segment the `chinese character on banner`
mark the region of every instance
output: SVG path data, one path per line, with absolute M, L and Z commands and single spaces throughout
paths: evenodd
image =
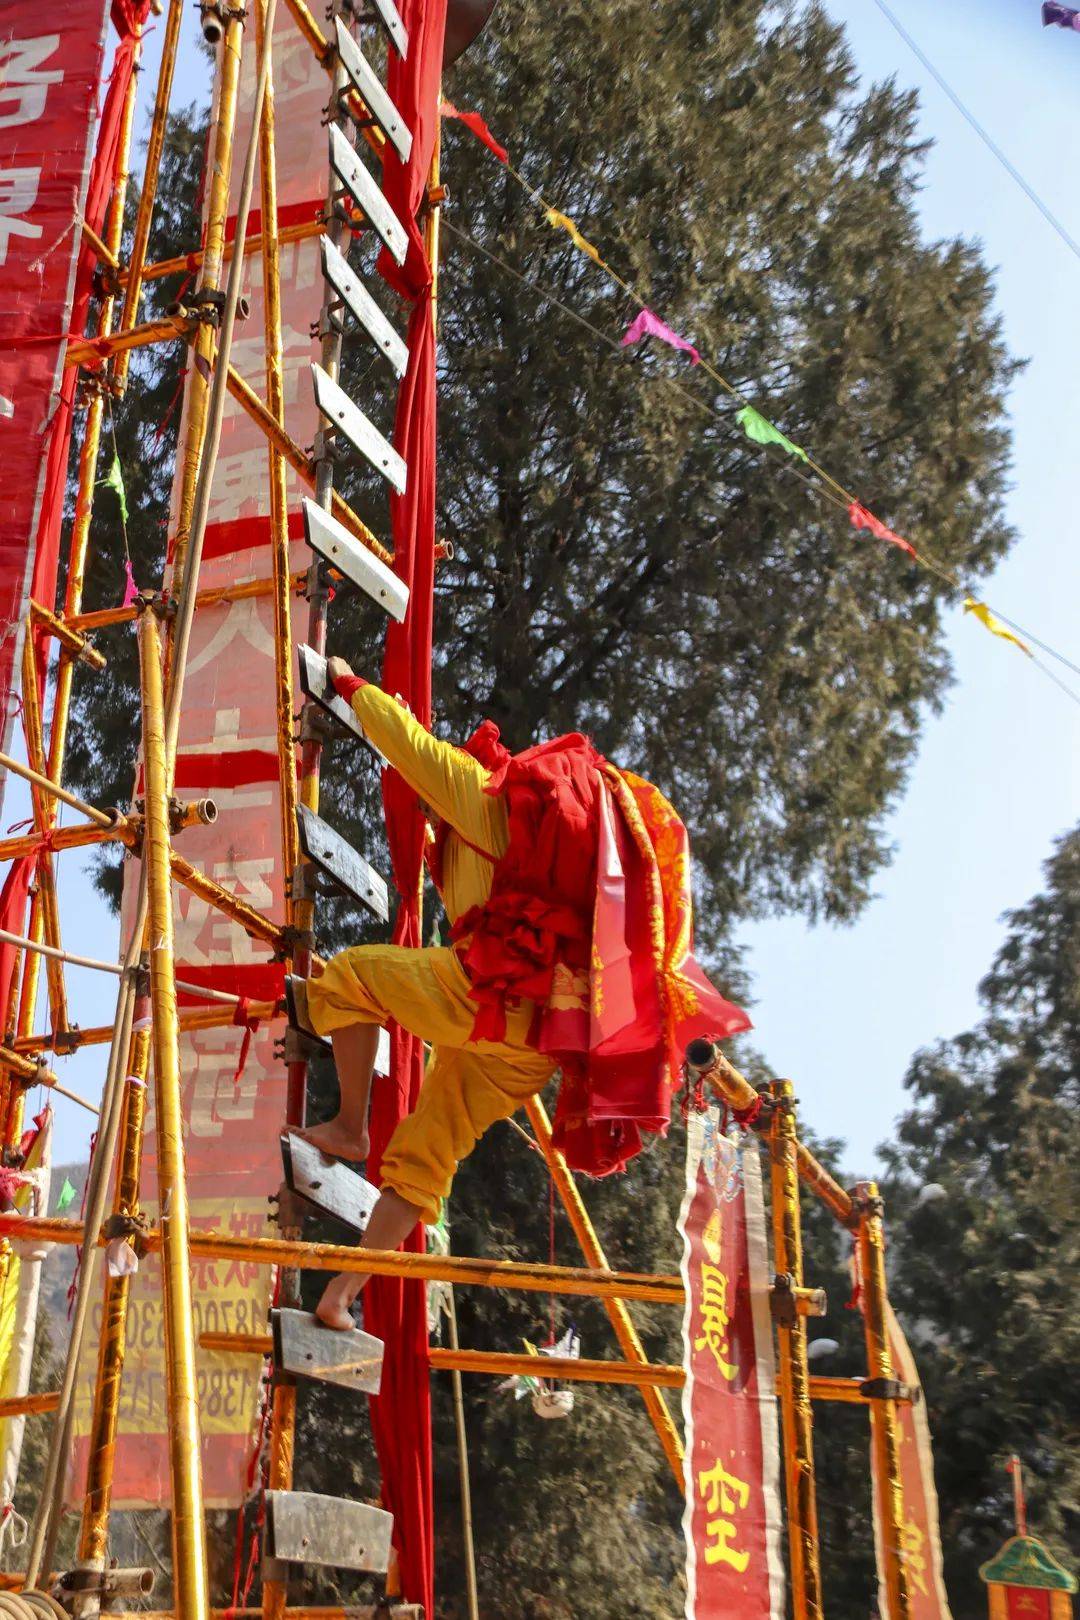
M 901 1539 L 909 1594 L 910 1620 L 952 1620 L 944 1582 L 930 1434 L 923 1400 L 897 1403 L 904 1524 Z M 895 1378 L 915 1389 L 919 1388 L 917 1370 L 908 1343 L 890 1306 L 886 1309 L 890 1350 Z M 875 1539 L 879 1577 L 879 1607 L 884 1620 L 888 1620 L 887 1595 L 883 1574 L 882 1545 L 886 1532 L 881 1520 L 881 1504 L 876 1455 L 872 1452 L 872 1471 Z
M 780 1539 L 779 1458 L 768 1266 L 760 1169 L 756 1143 L 722 1135 L 719 1111 L 710 1109 L 688 1121 L 686 1189 L 680 1219 L 686 1304 L 684 1324 L 686 1463 L 687 1620 L 783 1620 L 784 1602 Z

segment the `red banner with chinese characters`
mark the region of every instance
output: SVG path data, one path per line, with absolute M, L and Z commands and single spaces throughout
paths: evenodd
M 52 419 L 62 374 L 91 150 L 90 137 L 104 52 L 105 0 L 65 0 L 62 7 L 50 9 L 33 0 L 5 0 L 0 9 L 0 697 L 3 744 L 6 750 L 12 716 L 10 698 L 25 616 Z
M 784 1595 L 780 1543 L 779 1452 L 768 1262 L 760 1169 L 756 1142 L 724 1135 L 716 1108 L 688 1120 L 686 1191 L 679 1223 L 684 1245 L 682 1269 L 686 1293 L 684 1324 L 686 1471 L 687 1620 L 784 1620 Z
M 909 1620 L 952 1620 L 945 1586 L 930 1433 L 923 1399 L 914 1401 L 897 1403 L 904 1521 L 902 1540 L 910 1604 Z M 887 1307 L 888 1338 L 895 1378 L 915 1389 L 919 1388 L 918 1374 L 908 1343 L 891 1307 Z M 882 1496 L 872 1449 L 872 1470 L 875 1538 L 879 1576 L 879 1606 L 883 1620 L 889 1620 L 882 1549 L 885 1531 L 881 1514 Z

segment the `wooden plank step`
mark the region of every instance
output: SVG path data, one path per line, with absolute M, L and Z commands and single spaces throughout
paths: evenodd
M 266 1491 L 266 1552 L 278 1562 L 310 1564 L 364 1572 L 385 1573 L 388 1568 L 393 1515 L 368 1504 L 305 1492 Z
M 284 1131 L 280 1139 L 286 1185 L 298 1196 L 360 1233 L 365 1230 L 379 1193 L 354 1167 L 326 1155 L 294 1131 Z
M 378 559 L 368 548 L 357 542 L 339 522 L 306 496 L 301 502 L 307 543 L 348 581 L 355 585 L 399 622 L 405 619 L 409 596 L 408 589 L 395 573 Z
M 374 1394 L 379 1392 L 384 1352 L 383 1342 L 359 1329 L 343 1332 L 324 1326 L 313 1313 L 293 1309 L 274 1309 L 271 1314 L 275 1367 L 299 1377 L 330 1383 L 358 1391 Z
M 408 361 L 408 348 L 344 256 L 326 236 L 320 238 L 323 275 L 344 305 L 384 355 L 399 378 L 405 374 Z
M 380 921 L 387 922 L 389 917 L 389 902 L 387 886 L 384 880 L 339 834 L 305 805 L 297 805 L 297 822 L 301 849 L 306 858 L 331 881 L 336 890 L 352 897 L 367 907 Z
M 375 72 L 365 58 L 356 40 L 338 15 L 334 20 L 340 61 L 352 83 L 378 126 L 390 141 L 403 163 L 407 163 L 412 147 L 412 134 Z
M 406 463 L 389 442 L 345 392 L 317 362 L 311 362 L 311 372 L 317 409 L 327 418 L 334 430 L 343 434 L 360 454 L 379 472 L 383 475 L 399 494 L 405 491 L 407 475 Z
M 382 192 L 376 179 L 363 163 L 345 135 L 336 125 L 329 125 L 329 153 L 331 167 L 399 265 L 405 261 L 409 237 Z

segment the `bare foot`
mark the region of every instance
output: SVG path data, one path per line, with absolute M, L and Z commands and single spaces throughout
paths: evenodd
M 363 1163 L 369 1154 L 369 1139 L 366 1132 L 360 1133 L 347 1129 L 337 1117 L 328 1121 L 300 1129 L 296 1133 L 327 1156 L 348 1162 Z
M 348 1274 L 341 1274 L 333 1278 L 327 1286 L 315 1310 L 315 1315 L 322 1324 L 339 1331 L 352 1331 L 356 1325 L 349 1309 L 359 1292 L 358 1279 Z

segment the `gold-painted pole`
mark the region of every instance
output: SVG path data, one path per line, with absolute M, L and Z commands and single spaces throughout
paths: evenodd
M 554 1146 L 549 1118 L 541 1100 L 535 1096 L 526 1105 L 529 1120 L 584 1257 L 591 1268 L 608 1269 L 608 1262 L 578 1189 L 562 1155 Z M 682 1442 L 663 1396 L 650 1383 L 642 1382 L 641 1396 L 677 1483 L 684 1490 Z M 649 1362 L 635 1326 L 622 1298 L 611 1296 L 604 1303 L 620 1347 L 627 1360 L 644 1367 Z
M 57 1408 L 60 1398 L 59 1391 L 46 1391 L 27 1395 L 0 1398 L 0 1418 L 39 1414 L 53 1411 Z
M 140 324 L 128 332 L 114 333 L 76 340 L 70 343 L 65 352 L 65 366 L 95 363 L 124 355 L 135 349 L 188 338 L 194 329 L 195 323 L 187 316 L 175 315 Z
M 98 1110 L 88 1101 L 62 1085 L 54 1073 L 41 1062 L 35 1063 L 17 1051 L 0 1045 L 0 1064 L 12 1075 L 21 1080 L 27 1085 L 41 1085 L 77 1103 L 92 1113 L 97 1114 Z
M 805 1317 L 795 1313 L 788 1324 L 777 1323 L 779 1347 L 779 1387 L 784 1456 L 793 1607 L 799 1620 L 821 1620 L 822 1601 L 813 1445 L 813 1431 Z M 795 1289 L 803 1287 L 803 1268 L 794 1089 L 790 1081 L 778 1081 L 769 1087 L 774 1105 L 770 1130 L 772 1215 L 776 1272 L 789 1277 Z
M 189 538 L 204 447 L 216 334 L 207 300 L 219 290 L 226 230 L 244 20 L 242 7 L 228 7 L 223 37 L 219 50 L 216 96 L 207 172 L 209 179 L 203 253 L 197 298 L 203 306 L 203 317 L 197 326 L 186 394 L 186 431 L 179 492 L 177 526 L 173 537 L 171 594 L 175 598 L 181 594 L 187 567 Z M 238 237 L 246 230 L 246 220 L 238 222 Z
M 685 1303 L 681 1279 L 673 1275 L 630 1273 L 523 1262 L 381 1250 L 277 1238 L 243 1238 L 221 1233 L 192 1231 L 188 1250 L 193 1257 L 270 1266 L 293 1266 L 316 1271 L 395 1276 L 467 1286 L 504 1288 L 570 1297 L 634 1300 L 678 1308 Z M 83 1223 L 56 1217 L 23 1217 L 0 1211 L 0 1236 L 16 1235 L 26 1240 L 71 1245 L 83 1243 Z M 156 1252 L 162 1248 L 162 1233 L 153 1228 L 143 1236 L 147 1251 Z
M 142 275 L 143 281 L 165 278 L 183 271 L 193 272 L 201 266 L 203 253 L 200 249 L 145 265 Z M 303 221 L 279 228 L 279 239 L 282 246 L 322 234 L 323 223 L 314 209 L 311 221 Z M 245 257 L 261 251 L 261 234 L 246 236 L 243 243 Z M 226 262 L 231 257 L 235 242 L 235 238 L 225 244 L 223 252 Z M 122 273 L 119 279 L 123 283 L 124 277 Z
M 147 251 L 166 131 L 184 0 L 169 0 L 155 101 L 147 143 L 147 150 L 125 286 L 125 299 L 119 326 L 121 332 L 130 332 L 137 323 Z M 126 350 L 117 356 L 113 369 L 113 385 L 121 393 L 126 386 L 129 356 Z
M 196 608 L 271 595 L 273 588 L 272 578 L 241 581 L 235 584 L 207 588 L 198 592 L 196 598 Z M 72 616 L 68 627 L 74 630 L 98 630 L 132 622 L 137 616 L 137 608 L 133 605 L 129 607 L 114 607 Z M 306 571 L 290 575 L 290 588 L 295 595 L 306 589 Z
M 234 1025 L 235 1001 L 230 1007 L 184 1008 L 177 1013 L 181 1032 L 187 1032 L 229 1027 Z M 71 1045 L 78 1047 L 107 1044 L 112 1038 L 113 1026 L 95 1026 L 71 1032 Z M 18 1054 L 28 1054 L 49 1049 L 52 1037 L 46 1034 L 20 1038 L 12 1049 Z M 251 1002 L 247 1013 L 252 1020 L 268 1020 L 277 1015 L 278 1004 L 274 1002 Z M 177 980 L 177 990 L 188 989 L 191 993 L 211 994 L 211 992 L 197 989 Z
M 106 1277 L 90 1427 L 86 1485 L 77 1555 L 79 1572 L 101 1573 L 106 1567 L 108 1547 L 108 1522 L 112 1493 L 114 1458 L 126 1340 L 126 1323 L 130 1278 L 127 1274 Z M 120 1161 L 112 1205 L 114 1217 L 138 1217 L 146 1081 L 149 1069 L 151 1004 L 147 986 L 136 999 L 133 1034 L 125 1084 L 120 1130 Z M 79 1620 L 101 1612 L 101 1592 L 76 1590 L 74 1611 Z
M 891 1397 L 871 1401 L 870 1423 L 882 1525 L 883 1576 L 890 1620 L 910 1620 L 910 1596 L 904 1559 L 904 1511 L 897 1402 Z M 869 1377 L 892 1382 L 895 1376 L 887 1328 L 887 1294 L 883 1208 L 877 1185 L 868 1181 L 856 1189 L 856 1203 L 859 1213 L 857 1240 L 861 1300 Z
M 172 1546 L 177 1620 L 207 1620 L 209 1612 L 189 1244 L 189 1213 L 184 1160 L 182 1105 L 174 957 L 164 699 L 161 672 L 161 642 L 154 613 L 145 610 L 139 624 L 145 802 L 144 861 L 149 899 L 152 1044 L 154 1069 L 158 1196 L 160 1201 L 162 1302 L 165 1337 L 166 1389 L 172 1493 Z

